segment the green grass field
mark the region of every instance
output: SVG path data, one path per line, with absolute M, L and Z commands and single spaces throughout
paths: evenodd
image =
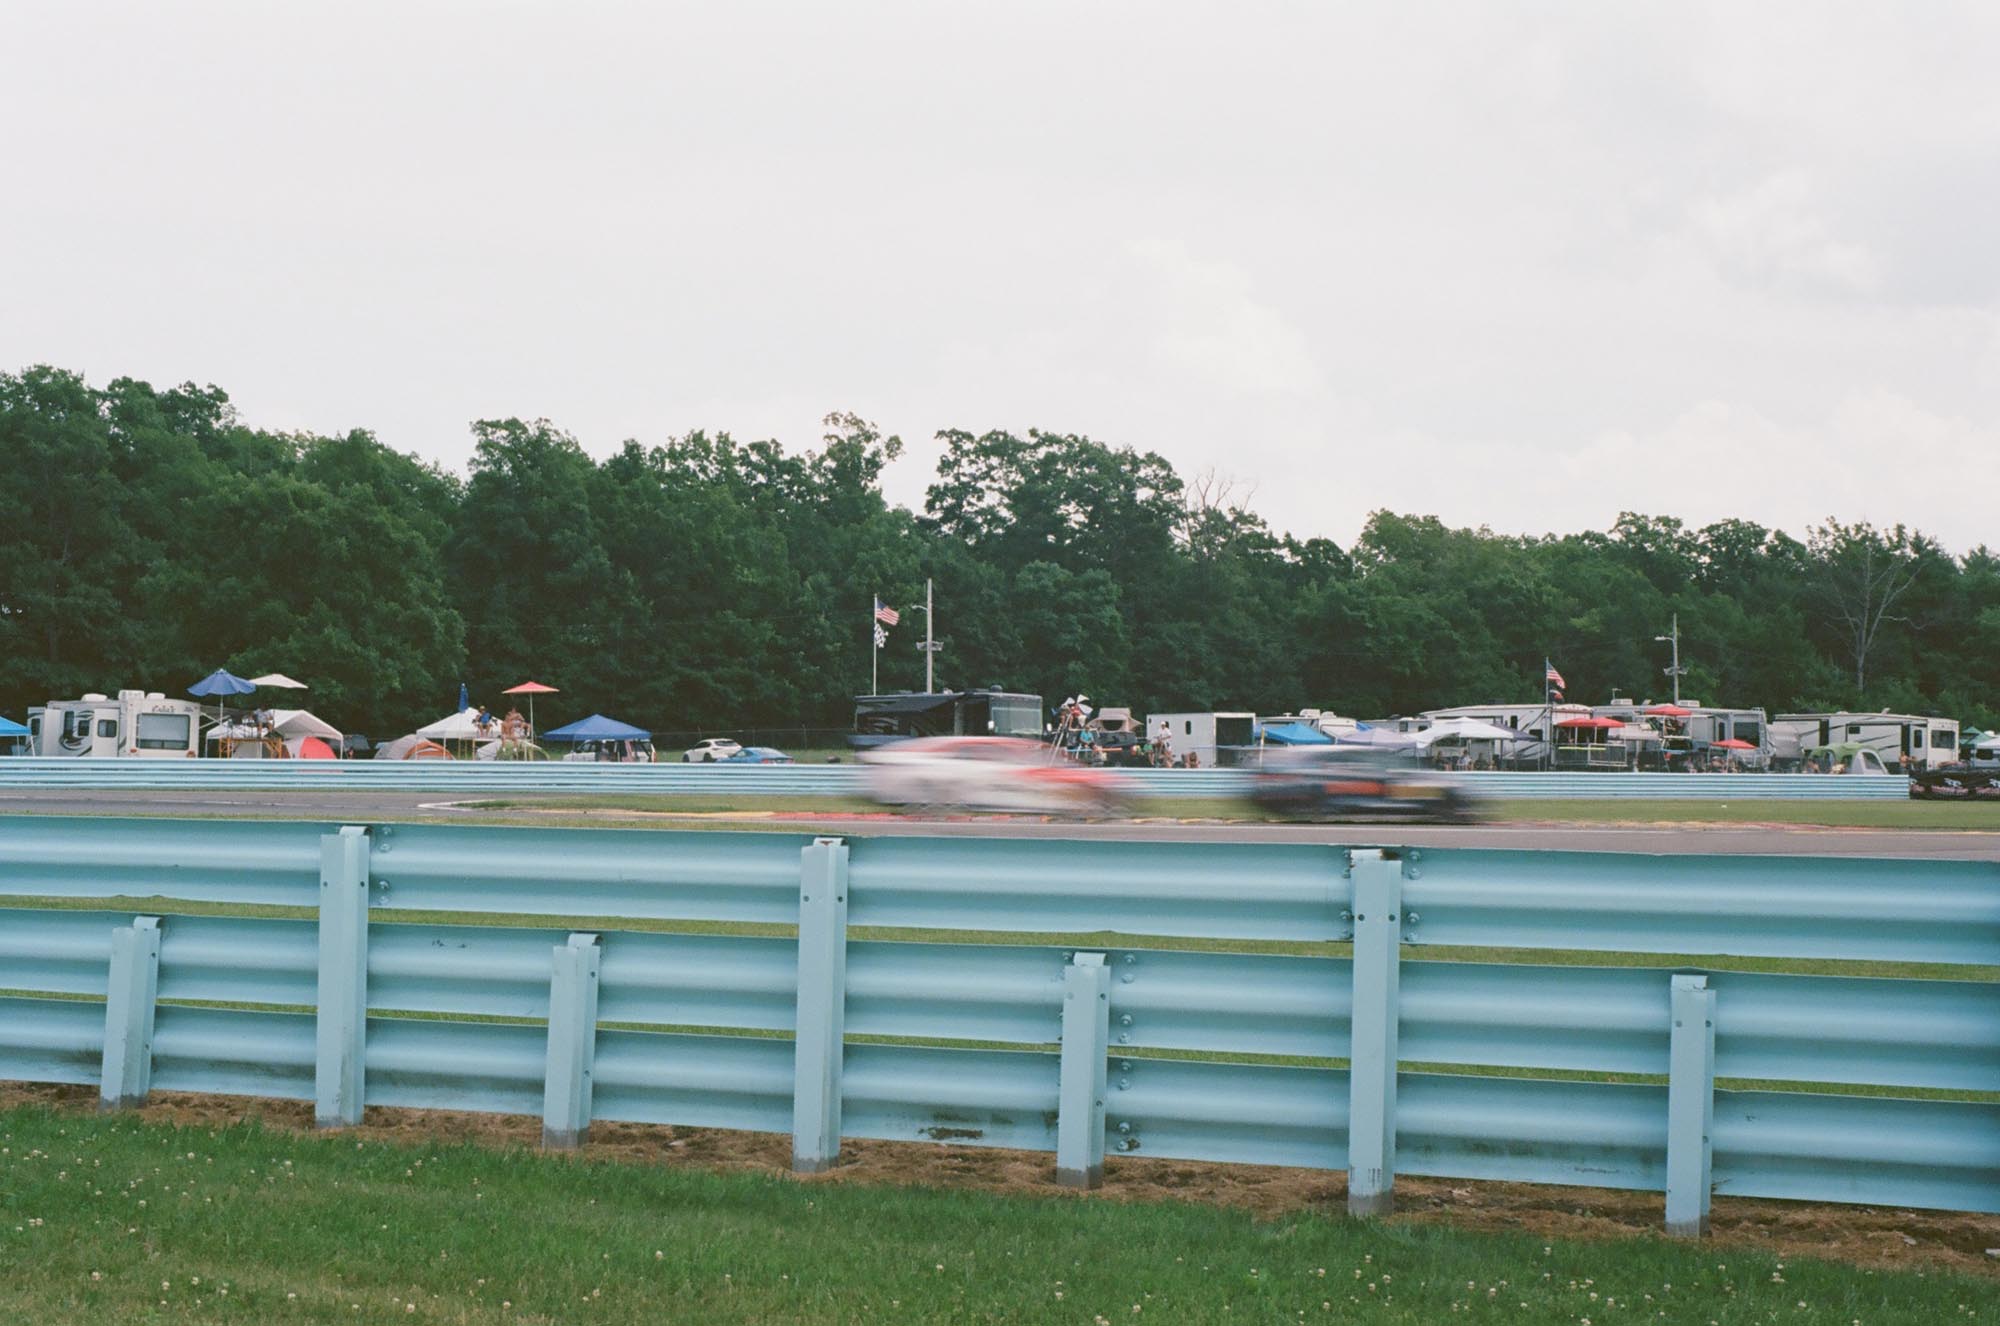
M 1925 1323 L 1987 1319 L 2000 1312 L 2000 1282 L 1946 1271 L 1888 1271 L 1652 1237 L 1587 1243 L 1400 1221 L 1366 1224 L 1315 1212 L 1265 1220 L 1215 1206 L 856 1184 L 541 1155 L 518 1148 L 377 1141 L 243 1125 L 192 1129 L 35 1105 L 0 1110 L 0 1295 L 9 1321 L 47 1325 L 112 1322 L 1084 1323 L 1476 1322 Z

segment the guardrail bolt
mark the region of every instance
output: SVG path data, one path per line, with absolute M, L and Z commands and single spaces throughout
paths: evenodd
M 1120 1018 L 1121 1025 L 1128 1026 L 1132 1025 L 1133 1019 L 1130 1014 L 1124 1014 Z
M 1132 1069 L 1133 1065 L 1131 1061 L 1121 1061 L 1119 1067 L 1120 1073 L 1129 1073 Z

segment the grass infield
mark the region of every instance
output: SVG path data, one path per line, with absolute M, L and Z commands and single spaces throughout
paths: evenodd
M 253 1322 L 1134 1323 L 1442 1322 L 1923 1323 L 1990 1319 L 2000 1311 L 2000 1281 L 1953 1271 L 1873 1269 L 1756 1249 L 1643 1237 L 1601 1241 L 1469 1230 L 1414 1219 L 1362 1224 L 1319 1209 L 1260 1219 L 1244 1211 L 1184 1202 L 1091 1200 L 880 1184 L 541 1155 L 523 1148 L 416 1140 L 395 1143 L 242 1124 L 189 1128 L 28 1104 L 0 1111 L 0 1293 L 9 1320 L 34 1323 Z

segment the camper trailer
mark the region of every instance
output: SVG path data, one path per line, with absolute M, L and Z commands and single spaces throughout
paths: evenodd
M 110 757 L 187 758 L 197 753 L 201 712 L 197 704 L 137 690 L 123 690 L 114 697 L 92 693 L 75 700 L 57 701 L 28 710 L 29 753 L 36 756 L 106 758 Z
M 1255 749 L 1256 716 L 1250 713 L 1149 713 L 1145 726 L 1147 738 L 1157 745 L 1164 735 L 1175 763 L 1183 763 L 1190 754 L 1200 768 L 1232 767 L 1245 762 Z
M 1771 724 L 1772 742 L 1778 759 L 1788 763 L 1798 760 L 1802 749 L 1856 743 L 1875 752 L 1891 772 L 1910 773 L 1936 769 L 1958 761 L 1959 726 L 1955 719 L 1883 712 L 1873 713 L 1840 712 L 1828 713 L 1780 714 Z

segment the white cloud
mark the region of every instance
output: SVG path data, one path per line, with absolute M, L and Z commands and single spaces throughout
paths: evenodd
M 1863 245 L 1835 236 L 1820 209 L 1810 177 L 1804 170 L 1792 169 L 1773 174 L 1749 188 L 1726 195 L 1698 198 L 1689 209 L 1690 227 L 1697 240 L 1727 277 L 1751 286 L 1775 285 L 1866 294 L 1877 286 L 1880 274 L 1876 259 Z
M 1155 351 L 1176 370 L 1233 392 L 1307 394 L 1320 389 L 1323 380 L 1305 336 L 1274 307 L 1253 297 L 1251 277 L 1233 262 L 1196 259 L 1179 240 L 1151 238 L 1133 242 L 1130 252 L 1149 268 L 1157 283 L 1160 320 L 1152 338 Z

